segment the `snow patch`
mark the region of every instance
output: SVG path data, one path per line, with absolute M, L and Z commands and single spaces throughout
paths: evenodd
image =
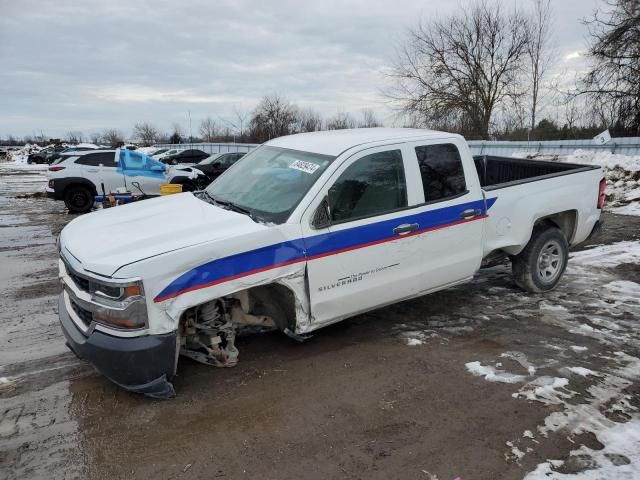
M 566 378 L 559 377 L 541 376 L 526 384 L 517 392 L 511 395 L 515 398 L 526 398 L 524 399 L 539 401 L 546 404 L 556 403 L 561 398 L 570 398 L 573 394 L 559 390 L 567 386 L 569 382 Z
M 569 265 L 574 266 L 603 267 L 611 268 L 621 264 L 629 263 L 640 264 L 640 242 L 636 241 L 623 241 L 608 245 L 602 245 L 588 250 L 572 253 Z
M 557 468 L 562 466 L 566 462 L 555 460 L 549 460 L 538 465 L 534 471 L 526 475 L 525 480 L 573 479 L 580 480 L 627 479 L 631 480 L 639 478 L 640 474 L 640 420 L 636 419 L 623 424 L 616 424 L 598 434 L 597 438 L 605 447 L 601 450 L 593 450 L 584 446 L 571 452 L 570 456 L 575 458 L 579 456 L 587 456 L 594 468 L 576 473 L 566 474 L 558 472 Z
M 587 375 L 597 376 L 597 373 L 592 370 L 589 369 L 584 367 L 567 367 L 567 368 L 570 372 L 581 376 L 584 377 L 589 376 Z
M 571 155 L 564 157 L 560 157 L 559 160 L 568 162 L 598 166 L 611 170 L 616 169 L 621 169 L 630 172 L 640 171 L 640 156 L 631 156 L 601 151 L 590 151 L 577 149 Z
M 512 384 L 521 382 L 525 380 L 524 375 L 512 374 L 503 370 L 499 370 L 493 367 L 483 365 L 478 361 L 474 362 L 469 362 L 465 364 L 466 367 L 469 372 L 476 376 L 483 376 L 487 381 Z

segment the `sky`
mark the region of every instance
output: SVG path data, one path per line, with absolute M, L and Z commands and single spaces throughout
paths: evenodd
M 0 0 L 0 137 L 40 134 L 62 138 L 70 131 L 93 132 L 116 127 L 129 136 L 136 121 L 149 121 L 165 132 L 178 122 L 188 135 L 190 118 L 194 136 L 202 119 L 211 117 L 224 127 L 238 123 L 234 112 L 250 112 L 264 95 L 277 93 L 302 107 L 312 107 L 326 117 L 349 111 L 356 119 L 364 108 L 371 108 L 386 125 L 392 126 L 397 117 L 382 94 L 388 82 L 385 74 L 408 30 L 420 20 L 441 17 L 464 9 L 469 0 L 324 0 L 320 1 L 200 0 L 191 1 L 131 0 L 88 0 L 68 1 Z M 586 29 L 580 20 L 590 16 L 603 0 L 551 0 L 554 13 L 554 39 L 557 60 L 554 75 L 571 78 L 585 67 Z M 533 0 L 501 0 L 505 7 L 529 8 Z

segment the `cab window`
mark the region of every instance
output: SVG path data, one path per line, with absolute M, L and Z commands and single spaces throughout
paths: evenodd
M 80 165 L 95 166 L 103 165 L 105 167 L 116 167 L 115 156 L 114 152 L 101 152 L 99 153 L 93 153 L 82 155 L 75 163 Z
M 388 213 L 403 208 L 407 206 L 407 190 L 401 150 L 391 150 L 371 154 L 358 159 L 343 172 L 335 183 L 330 189 L 328 195 L 332 221 L 338 223 Z
M 466 185 L 462 162 L 459 152 L 456 146 L 452 144 L 440 144 L 436 145 L 417 146 L 415 150 L 420 170 L 424 192 L 425 202 L 443 200 L 466 192 Z

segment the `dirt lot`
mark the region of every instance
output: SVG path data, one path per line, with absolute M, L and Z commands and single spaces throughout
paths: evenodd
M 67 350 L 57 323 L 58 278 L 55 237 L 70 218 L 62 204 L 40 197 L 23 197 L 42 187 L 41 171 L 0 168 L 0 343 L 0 428 L 0 479 L 120 478 L 409 479 L 522 479 L 530 472 L 555 471 L 554 479 L 576 472 L 603 472 L 602 478 L 638 478 L 638 431 L 640 400 L 640 265 L 633 255 L 640 241 L 640 217 L 606 215 L 606 231 L 587 246 L 605 245 L 573 256 L 561 287 L 546 296 L 527 295 L 515 288 L 506 265 L 484 270 L 473 283 L 363 315 L 319 332 L 304 345 L 274 333 L 239 338 L 240 362 L 235 369 L 214 369 L 182 359 L 174 383 L 179 396 L 171 401 L 154 401 L 120 390 Z M 109 239 L 94 239 L 97 248 Z

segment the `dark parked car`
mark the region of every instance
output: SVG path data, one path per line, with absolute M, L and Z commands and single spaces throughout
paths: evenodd
M 66 149 L 61 145 L 57 145 L 55 146 L 49 146 L 37 152 L 32 153 L 28 155 L 27 160 L 27 164 L 41 164 L 50 163 L 48 160 L 49 155 L 58 154 Z
M 60 155 L 66 154 L 84 151 L 95 150 L 95 147 L 74 146 L 72 147 L 68 147 L 65 149 L 54 151 L 48 152 L 45 158 L 45 163 L 52 164 L 62 156 Z
M 195 167 L 206 175 L 208 183 L 210 183 L 214 180 L 227 169 L 246 154 L 246 152 L 230 152 L 226 153 L 220 153 L 211 155 L 198 163 Z
M 196 164 L 205 158 L 209 157 L 209 154 L 197 149 L 191 149 L 187 150 L 183 150 L 173 155 L 168 156 L 160 158 L 160 161 L 166 164 L 174 165 L 181 164 Z

